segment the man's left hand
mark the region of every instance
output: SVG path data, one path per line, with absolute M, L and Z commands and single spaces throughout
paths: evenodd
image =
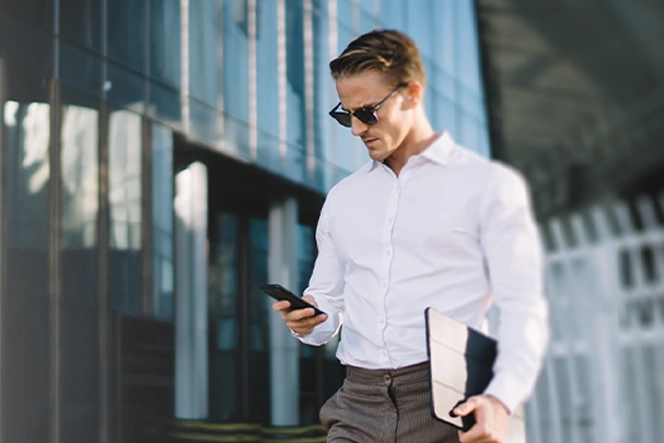
M 466 416 L 474 412 L 476 422 L 474 426 L 466 432 L 459 431 L 459 438 L 461 443 L 502 443 L 510 416 L 509 411 L 505 405 L 497 398 L 491 395 L 479 395 L 471 397 L 465 402 L 455 408 L 454 413 L 458 416 Z

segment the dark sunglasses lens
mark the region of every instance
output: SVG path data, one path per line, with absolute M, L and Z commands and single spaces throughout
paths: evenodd
M 374 125 L 378 122 L 375 114 L 373 110 L 367 109 L 358 109 L 354 114 L 359 120 L 368 125 Z
M 337 122 L 343 126 L 347 127 L 351 127 L 352 126 L 351 121 L 351 116 L 349 113 L 339 112 L 334 112 L 330 114 L 337 120 Z

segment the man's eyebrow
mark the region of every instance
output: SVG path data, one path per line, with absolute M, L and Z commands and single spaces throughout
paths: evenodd
M 374 104 L 366 104 L 364 105 L 359 107 L 354 110 L 363 109 L 372 108 L 376 105 Z M 347 109 L 342 105 L 341 104 L 341 108 L 342 110 L 350 113 L 351 111 Z

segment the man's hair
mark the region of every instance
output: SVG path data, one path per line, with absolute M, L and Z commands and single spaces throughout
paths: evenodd
M 362 35 L 350 43 L 344 51 L 329 64 L 332 76 L 335 80 L 345 77 L 372 71 L 382 72 L 395 85 L 416 80 L 426 87 L 426 75 L 419 49 L 413 40 L 405 34 L 395 30 L 375 30 Z

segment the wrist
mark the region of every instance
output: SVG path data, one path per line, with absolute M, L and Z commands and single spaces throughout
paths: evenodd
M 494 395 L 492 394 L 486 394 L 486 396 L 492 400 L 495 404 L 500 405 L 508 416 L 509 416 L 513 415 L 511 411 L 503 401 Z
M 292 336 L 296 337 L 297 338 L 303 338 L 305 335 L 299 333 L 290 328 L 288 328 Z

